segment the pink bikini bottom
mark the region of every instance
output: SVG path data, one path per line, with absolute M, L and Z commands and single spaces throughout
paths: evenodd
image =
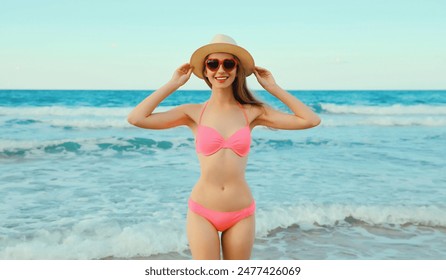
M 255 201 L 252 202 L 251 205 L 246 208 L 242 209 L 238 211 L 226 212 L 222 212 L 216 211 L 206 208 L 190 199 L 189 200 L 188 205 L 190 210 L 195 213 L 207 219 L 217 230 L 222 232 L 228 229 L 234 225 L 241 220 L 250 216 L 254 214 L 255 210 Z

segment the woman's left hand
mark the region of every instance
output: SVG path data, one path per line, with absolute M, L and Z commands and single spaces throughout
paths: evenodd
M 270 71 L 267 70 L 267 69 L 256 66 L 254 70 L 254 73 L 257 79 L 257 80 L 262 87 L 267 90 L 277 85 L 273 76 Z

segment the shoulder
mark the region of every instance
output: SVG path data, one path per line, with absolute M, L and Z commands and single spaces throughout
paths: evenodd
M 255 121 L 261 116 L 267 113 L 267 111 L 270 107 L 266 104 L 258 105 L 246 104 L 244 104 L 242 105 L 245 111 L 246 112 L 251 124 L 254 126 L 256 125 Z
M 252 113 L 256 114 L 260 114 L 265 113 L 265 111 L 271 108 L 268 104 L 264 103 L 260 105 L 244 104 L 242 105 L 244 109 Z
M 183 105 L 179 105 L 174 109 L 182 111 L 185 113 L 193 113 L 195 111 L 200 110 L 203 104 L 181 104 Z
M 197 122 L 199 118 L 200 113 L 204 104 L 183 104 L 174 108 L 173 110 L 176 110 L 181 112 L 186 115 L 192 120 L 195 122 Z

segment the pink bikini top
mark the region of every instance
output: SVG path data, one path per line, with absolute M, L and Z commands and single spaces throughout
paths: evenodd
M 248 120 L 246 113 L 241 104 L 239 104 L 244 114 L 246 121 L 246 125 L 238 130 L 228 138 L 224 139 L 218 131 L 213 128 L 207 126 L 201 125 L 201 120 L 204 112 L 208 103 L 206 102 L 201 113 L 198 125 L 196 139 L 196 149 L 197 153 L 201 153 L 206 156 L 209 156 L 219 151 L 220 149 L 227 148 L 231 149 L 234 152 L 241 157 L 247 156 L 248 152 L 249 154 L 251 139 L 251 133 Z

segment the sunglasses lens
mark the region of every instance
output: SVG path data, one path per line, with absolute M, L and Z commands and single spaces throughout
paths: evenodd
M 214 70 L 218 69 L 219 65 L 219 61 L 215 59 L 208 59 L 206 62 L 206 66 L 209 68 L 207 69 Z
M 223 63 L 224 68 L 229 71 L 233 69 L 234 68 L 236 64 L 234 60 L 226 59 L 225 59 Z

